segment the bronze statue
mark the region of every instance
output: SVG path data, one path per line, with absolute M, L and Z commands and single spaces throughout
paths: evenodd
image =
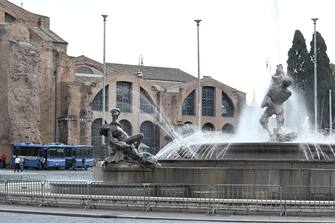
M 288 87 L 292 84 L 292 80 L 284 74 L 283 67 L 281 64 L 277 65 L 276 73 L 272 77 L 272 82 L 268 91 L 261 104 L 261 108 L 266 108 L 260 120 L 260 124 L 266 129 L 270 136 L 271 140 L 276 141 L 290 141 L 296 138 L 297 134 L 294 132 L 285 132 L 283 128 L 284 122 L 284 109 L 283 104 L 292 94 Z M 271 132 L 268 126 L 268 122 L 269 118 L 274 115 L 276 115 L 277 127 Z
M 145 167 L 153 168 L 160 165 L 157 161 L 151 154 L 143 152 L 139 152 L 138 148 L 143 138 L 143 134 L 141 133 L 132 136 L 128 136 L 128 135 L 122 128 L 122 126 L 117 120 L 120 114 L 120 110 L 117 108 L 111 110 L 112 117 L 112 121 L 110 125 L 104 125 L 101 127 L 100 134 L 105 136 L 107 148 L 108 153 L 106 159 L 106 163 L 119 163 L 123 161 L 127 163 L 135 163 L 139 164 L 143 168 L 147 168 Z

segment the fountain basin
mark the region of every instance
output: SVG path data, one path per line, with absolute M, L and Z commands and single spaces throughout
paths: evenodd
M 177 152 L 159 160 L 162 166 L 155 169 L 143 169 L 136 167 L 118 167 L 114 165 L 102 166 L 96 166 L 94 170 L 95 180 L 114 183 L 152 183 L 187 184 L 206 184 L 210 185 L 221 184 L 252 184 L 275 185 L 285 186 L 290 185 L 317 186 L 335 186 L 335 157 L 333 151 L 333 145 L 327 144 L 283 143 L 230 143 L 228 148 L 226 143 L 219 143 L 217 144 L 206 144 L 198 145 L 198 149 L 192 151 L 201 154 L 209 154 L 205 156 L 194 156 L 191 158 L 176 157 Z M 226 150 L 223 156 L 217 156 L 221 154 L 224 148 Z

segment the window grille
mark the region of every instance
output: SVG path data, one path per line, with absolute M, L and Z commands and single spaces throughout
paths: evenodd
M 206 86 L 204 87 L 202 87 L 202 115 L 205 116 L 215 116 L 215 89 L 214 87 Z
M 102 88 L 97 94 L 93 100 L 91 104 L 92 110 L 97 111 L 102 111 L 103 103 L 102 99 L 103 95 Z M 108 111 L 109 109 L 109 86 L 108 84 L 105 88 L 105 111 Z
M 222 100 L 221 111 L 221 115 L 224 117 L 233 117 L 234 113 L 234 107 L 232 102 L 230 98 L 223 92 L 222 93 Z
M 191 115 L 191 116 L 195 115 L 195 90 L 191 92 L 186 98 L 183 103 L 182 110 L 182 115 Z
M 132 102 L 132 100 L 131 83 L 127 82 L 117 82 L 117 86 L 116 97 L 117 101 L 116 104 L 117 108 L 119 108 L 121 112 L 131 112 Z
M 141 112 L 153 114 L 151 113 L 154 113 L 154 104 L 152 100 L 149 95 L 144 89 L 140 88 L 140 108 Z

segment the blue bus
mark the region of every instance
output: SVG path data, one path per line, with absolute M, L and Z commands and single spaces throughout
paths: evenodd
M 83 159 L 85 160 L 85 167 L 93 167 L 93 147 L 86 145 L 68 145 L 56 143 L 42 144 L 24 143 L 13 144 L 13 150 L 12 163 L 16 156 L 16 155 L 24 159 L 24 168 L 48 169 L 46 168 L 64 169 L 69 168 L 75 166 L 76 168 L 82 167 Z M 76 160 L 75 165 L 73 163 L 75 157 Z
M 65 153 L 66 158 L 65 159 L 65 168 L 67 169 L 73 167 L 73 164 L 75 168 L 84 168 L 83 164 L 86 167 L 93 167 L 94 163 L 93 152 L 93 148 L 92 146 L 82 145 L 67 145 L 66 154 Z M 77 161 L 74 163 L 71 162 L 74 156 L 75 160 Z

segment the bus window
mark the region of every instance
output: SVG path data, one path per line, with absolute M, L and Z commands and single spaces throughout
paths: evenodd
M 48 157 L 51 158 L 64 158 L 65 153 L 65 149 L 63 148 L 48 148 Z
M 72 148 L 68 147 L 65 148 L 64 156 L 66 157 L 70 157 L 75 156 L 75 153 Z
M 15 147 L 14 146 L 13 155 L 24 156 L 38 156 L 40 148 L 36 147 Z
M 76 155 L 77 153 L 77 157 L 83 157 L 92 158 L 93 156 L 93 151 L 92 147 L 85 147 L 81 148 L 77 148 L 76 153 L 77 151 Z

